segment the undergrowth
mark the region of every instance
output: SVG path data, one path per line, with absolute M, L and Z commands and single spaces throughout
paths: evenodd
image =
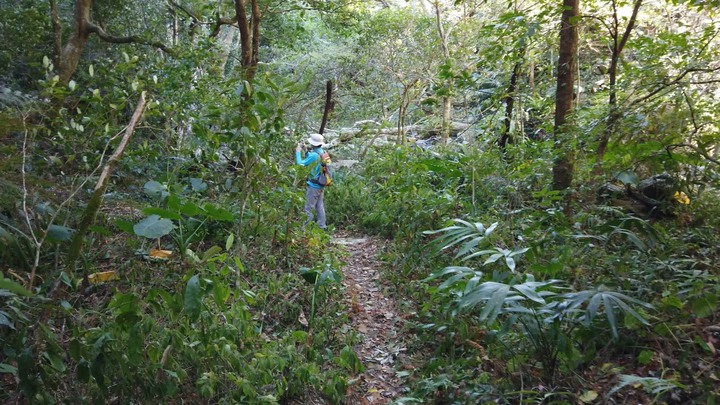
M 199 101 L 185 98 L 166 105 L 150 101 L 144 123 L 115 172 L 87 237 L 75 272 L 70 271 L 66 260 L 69 244 L 103 162 L 103 154 L 124 124 L 115 109 L 134 99 L 138 92 L 125 92 L 127 75 L 142 75 L 128 58 L 115 73 L 105 71 L 98 86 L 117 89 L 117 93 L 76 92 L 76 107 L 43 118 L 43 125 L 26 124 L 3 136 L 3 147 L 18 152 L 20 157 L 2 163 L 0 177 L 0 402 L 45 403 L 76 403 L 139 402 L 278 403 L 318 396 L 331 403 L 342 403 L 350 379 L 360 370 L 352 347 L 359 341 L 347 318 L 340 283 L 344 252 L 330 243 L 328 235 L 313 226 L 301 230 L 305 171 L 291 164 L 294 143 L 282 136 L 282 112 L 260 83 L 248 99 L 214 95 L 195 116 L 195 135 L 184 143 L 172 129 L 156 133 L 154 128 L 166 126 L 177 103 Z M 46 83 L 48 95 L 69 97 L 72 91 L 50 80 Z M 322 273 L 323 283 L 309 283 L 304 276 L 313 270 Z M 210 83 L 224 88 L 234 83 Z M 27 106 L 37 114 L 41 106 Z M 157 98 L 176 96 L 156 93 Z
M 569 200 L 548 187 L 552 153 L 540 143 L 533 148 L 511 149 L 508 154 L 464 148 L 427 151 L 419 148 L 395 148 L 370 156 L 360 173 L 346 174 L 330 196 L 329 208 L 353 227 L 388 238 L 383 255 L 388 267 L 384 277 L 399 295 L 398 301 L 412 321 L 406 329 L 415 358 L 403 366 L 411 372 L 403 372 L 412 391 L 398 403 L 417 403 L 429 398 L 438 403 L 574 403 L 598 398 L 623 402 L 711 402 L 719 396 L 712 372 L 717 331 L 714 325 L 718 317 L 717 286 L 717 237 L 716 194 L 697 189 L 690 205 L 675 204 L 673 216 L 649 220 L 643 213 L 596 202 L 594 187 L 578 186 Z M 648 384 L 626 382 L 647 377 Z

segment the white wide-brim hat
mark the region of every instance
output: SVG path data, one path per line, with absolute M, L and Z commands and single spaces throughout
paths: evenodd
M 315 133 L 316 134 L 311 134 L 307 140 L 311 145 L 316 146 L 322 146 L 324 143 L 324 139 L 323 135 Z

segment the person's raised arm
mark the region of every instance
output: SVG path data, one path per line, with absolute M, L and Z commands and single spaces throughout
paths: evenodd
M 318 159 L 318 154 L 314 152 L 309 152 L 305 158 L 304 160 L 302 157 L 301 150 L 303 145 L 299 144 L 298 145 L 296 149 L 296 164 L 302 165 L 303 166 L 307 166 L 314 162 L 314 161 Z

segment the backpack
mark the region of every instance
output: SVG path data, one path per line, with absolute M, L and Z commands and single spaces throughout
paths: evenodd
M 320 157 L 320 168 L 318 176 L 310 181 L 323 187 L 327 187 L 332 185 L 332 176 L 330 168 L 331 160 L 330 156 L 328 152 L 324 152 Z

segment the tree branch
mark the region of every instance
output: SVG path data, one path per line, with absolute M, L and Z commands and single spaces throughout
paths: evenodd
M 702 127 L 698 125 L 696 118 L 695 110 L 693 105 L 690 99 L 685 90 L 683 90 L 682 93 L 686 102 L 688 106 L 694 130 L 691 136 L 697 134 L 701 128 Z
M 697 147 L 693 145 L 685 143 L 678 144 L 671 144 L 666 146 L 665 149 L 671 157 L 671 149 L 682 147 L 688 148 L 694 151 L 700 155 L 707 160 L 716 164 L 720 165 L 720 160 L 715 159 L 711 157 L 708 153 Z
M 701 72 L 704 73 L 710 73 L 720 71 L 720 66 L 712 68 L 689 68 L 682 72 L 675 78 L 673 80 L 664 82 L 661 86 L 642 97 L 631 102 L 628 106 L 633 106 L 639 104 L 648 100 L 659 93 L 668 88 L 678 84 L 684 77 L 691 73 Z
M 586 18 L 598 20 L 607 30 L 608 34 L 612 37 L 613 36 L 613 32 L 610 26 L 601 18 L 596 16 L 590 15 L 582 15 L 581 18 Z
M 622 38 L 621 37 L 620 43 L 618 49 L 618 53 L 621 53 L 629 38 L 631 32 L 635 24 L 637 17 L 639 9 L 642 3 L 642 0 L 636 0 L 634 6 L 632 14 L 629 20 Z
M 151 46 L 160 49 L 164 52 L 171 55 L 175 53 L 172 49 L 160 42 L 147 40 L 139 36 L 135 35 L 120 37 L 110 35 L 97 25 L 90 23 L 88 25 L 88 33 L 94 33 L 103 40 L 110 43 L 121 44 L 127 44 L 132 43 Z
M 720 79 L 710 79 L 708 80 L 704 80 L 696 81 L 692 80 L 687 82 L 689 84 L 697 85 L 698 84 L 711 84 L 720 83 Z
M 210 37 L 216 37 L 219 35 L 221 27 L 224 25 L 233 25 L 237 23 L 237 16 L 236 16 L 232 18 L 227 18 L 221 17 L 218 15 L 216 20 L 214 29 L 213 30 L 210 35 Z
M 191 18 L 195 21 L 199 23 L 203 23 L 202 19 L 200 19 L 197 15 L 190 11 L 185 7 L 171 0 L 168 0 L 168 3 L 172 6 L 182 11 Z

